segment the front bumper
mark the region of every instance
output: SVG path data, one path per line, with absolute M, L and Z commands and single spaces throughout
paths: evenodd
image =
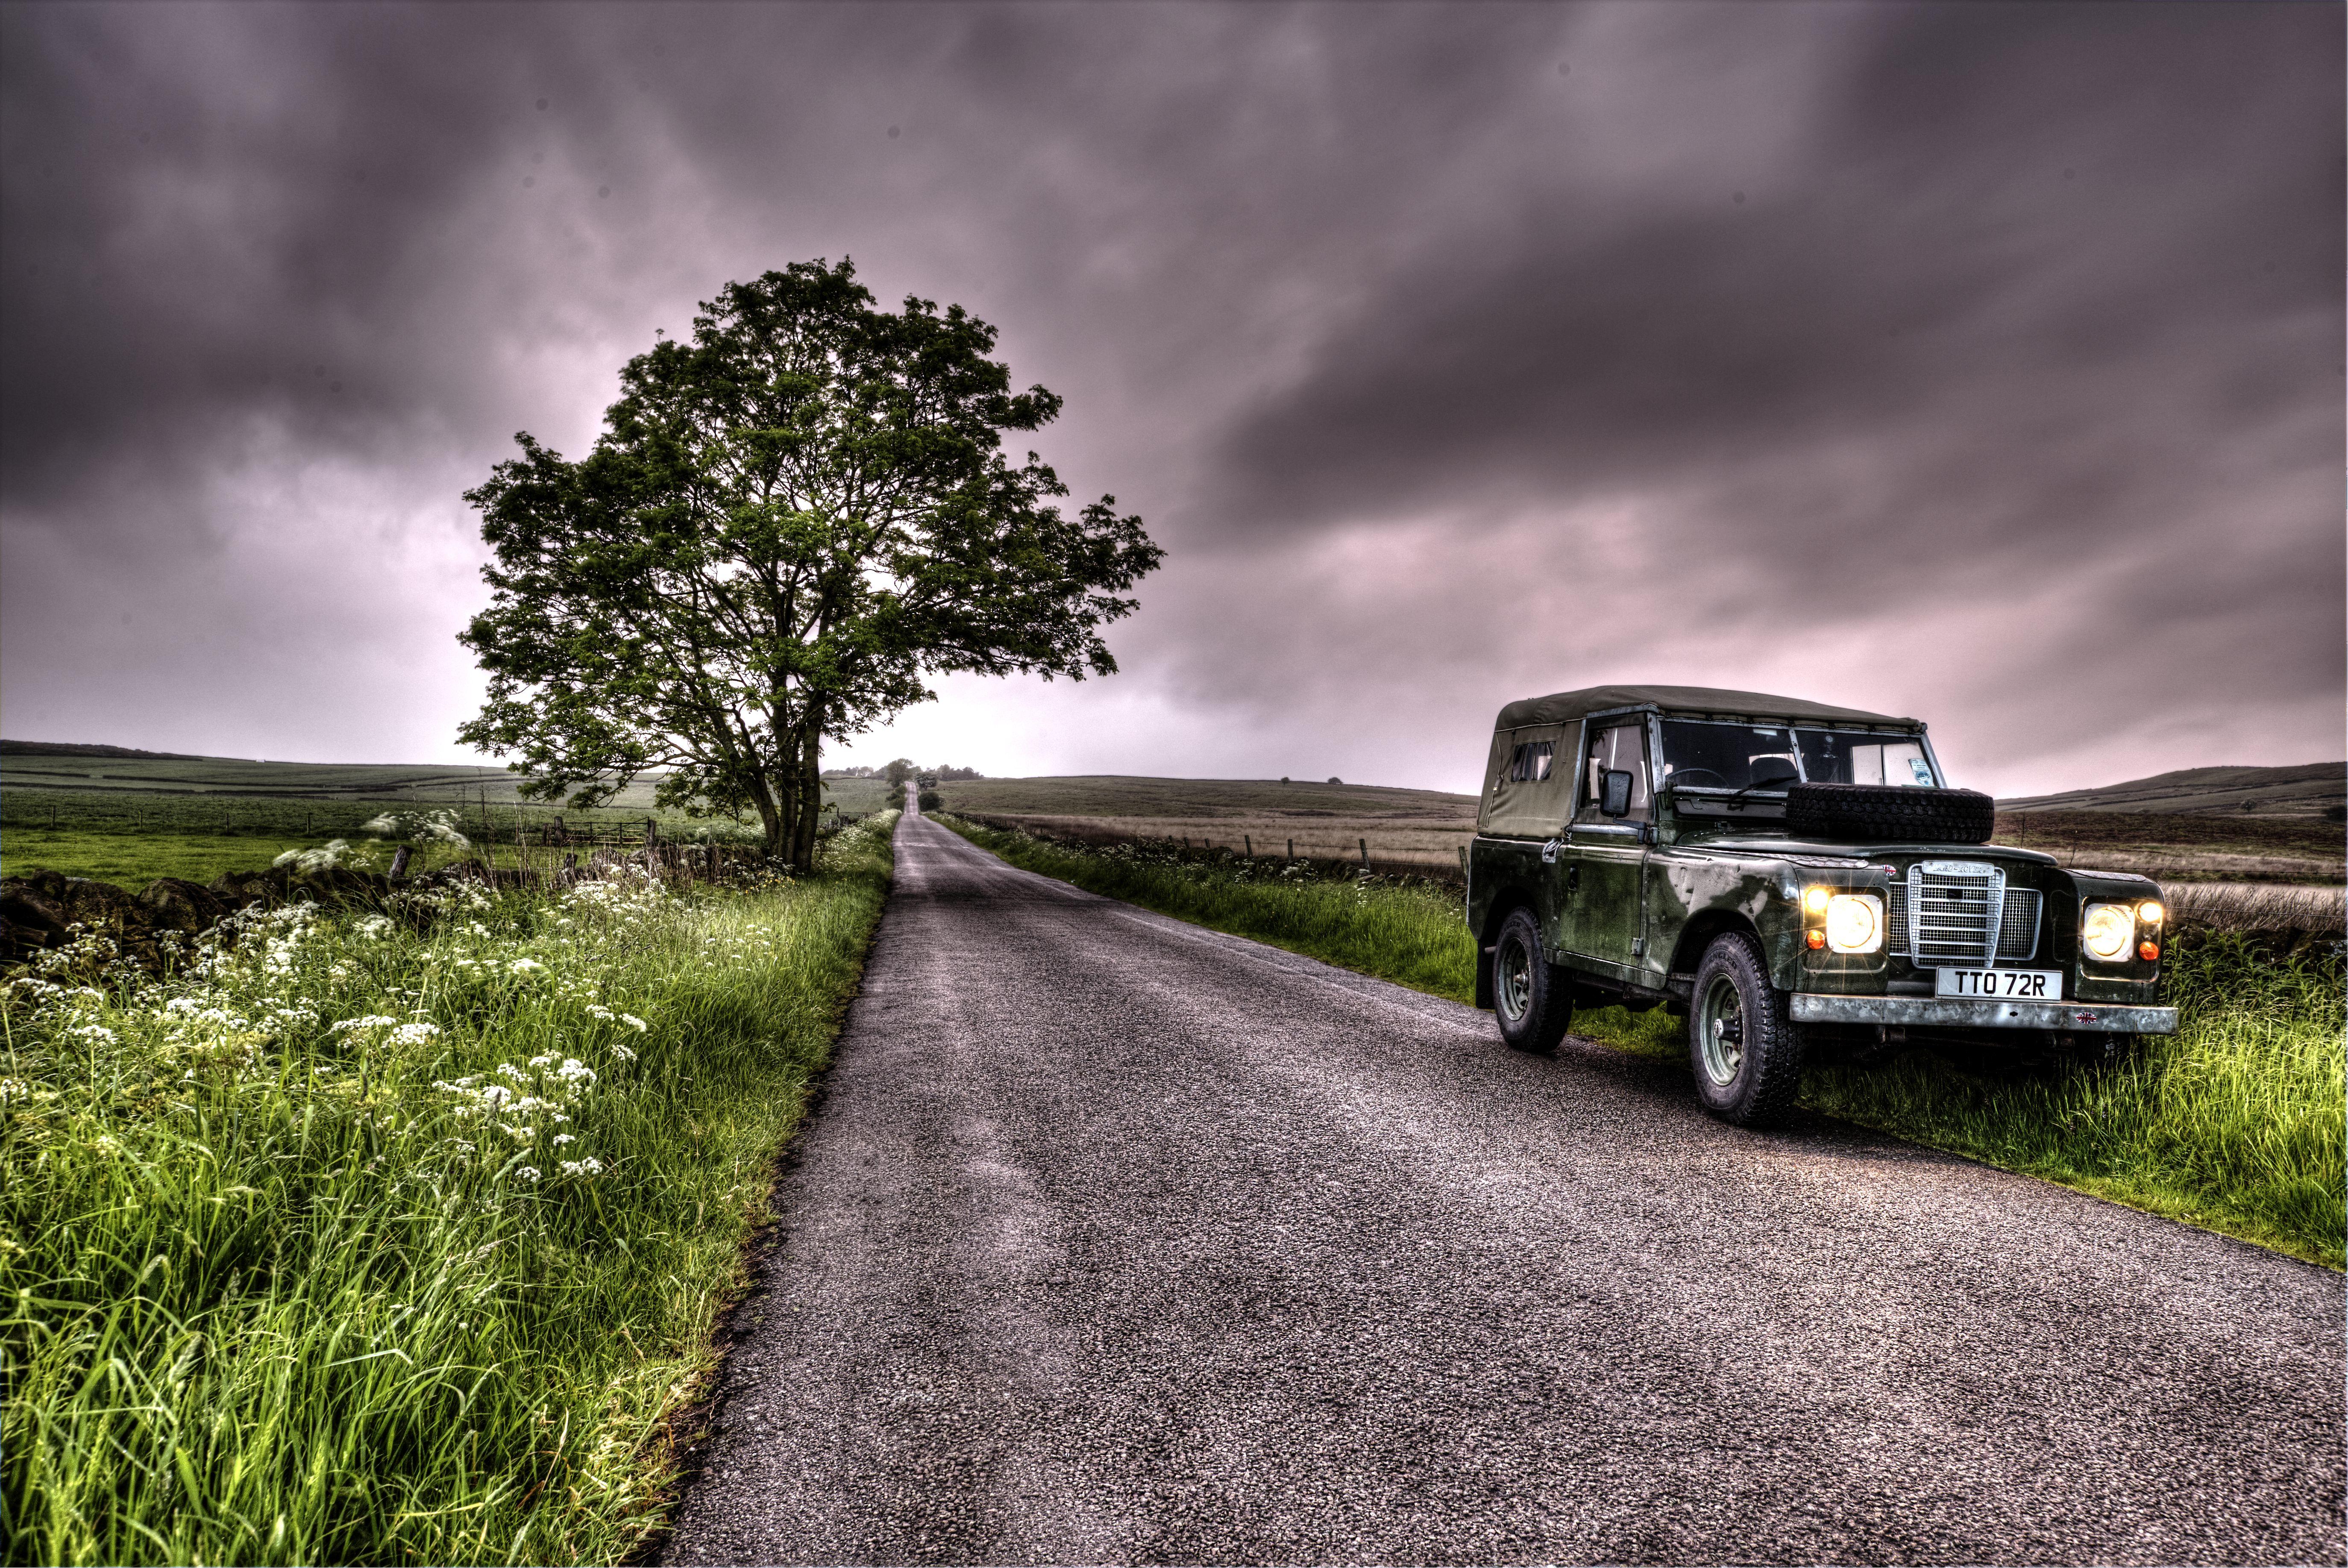
M 2172 1034 L 2178 1029 L 2176 1007 L 2116 1006 L 2075 1002 L 1975 1000 L 1957 998 L 1846 995 L 1797 993 L 1790 999 L 1789 1016 L 1797 1022 L 1972 1028 L 2038 1029 L 2070 1033 L 2093 1032 Z

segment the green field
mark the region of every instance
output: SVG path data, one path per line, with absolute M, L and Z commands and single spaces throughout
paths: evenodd
M 100 976 L 95 951 L 12 993 L 0 1117 L 0 1533 L 10 1563 L 615 1562 L 640 1552 L 675 1493 L 669 1424 L 716 1366 L 712 1324 L 745 1282 L 743 1243 L 767 1213 L 775 1156 L 804 1111 L 881 910 L 893 817 L 829 841 L 814 878 L 680 896 L 625 879 L 499 899 L 464 885 L 398 919 L 291 906 L 263 917 L 253 937 L 160 982 Z
M 285 850 L 314 847 L 336 839 L 364 843 L 363 824 L 386 811 L 448 810 L 458 830 L 498 863 L 559 864 L 561 851 L 548 851 L 551 832 L 559 828 L 572 849 L 640 843 L 649 819 L 665 841 L 757 841 L 757 822 L 622 806 L 586 810 L 515 802 L 510 788 L 485 806 L 478 799 L 300 794 L 293 790 L 257 796 L 123 787 L 104 790 L 36 789 L 18 784 L 0 790 L 0 874 L 16 875 L 38 867 L 114 882 L 134 892 L 160 875 L 206 882 L 224 872 L 261 870 Z M 851 817 L 870 815 L 885 806 L 885 785 L 870 780 L 837 780 L 829 799 Z M 419 872 L 455 857 L 457 851 L 435 849 L 414 860 L 411 869 Z M 376 859 L 387 865 L 388 846 Z
M 1475 797 L 1439 791 L 1313 781 L 1197 779 L 1117 776 L 1069 776 L 1025 779 L 991 779 L 942 784 L 938 789 L 953 810 L 994 813 L 1141 818 L 1185 818 L 1204 822 L 1253 816 L 1416 817 L 1453 820 L 1475 817 Z
M 227 758 L 169 759 L 30 754 L 13 748 L 0 755 L 0 791 L 30 789 L 88 794 L 138 793 L 323 800 L 340 799 L 449 804 L 476 801 L 485 793 L 493 805 L 516 801 L 517 777 L 499 768 L 406 765 L 314 764 Z M 638 780 L 619 805 L 649 804 L 651 785 Z
M 2300 908 L 2285 889 L 2243 901 L 2192 900 L 2180 903 L 2166 985 L 2183 1016 L 2179 1035 L 2150 1039 L 2122 1067 L 2004 1076 L 1919 1049 L 1872 1070 L 1816 1063 L 1805 1076 L 1802 1103 L 1817 1110 L 2177 1219 L 2230 1233 L 2338 1269 L 2343 1264 L 2343 1191 L 2348 1189 L 2348 1057 L 2339 1023 L 2348 998 L 2337 928 L 2308 934 L 2287 952 L 2244 930 Z M 941 820 L 1011 863 L 1219 930 L 1268 943 L 1463 1003 L 1472 1002 L 1475 952 L 1456 894 L 1423 884 L 1300 874 L 1272 863 L 1144 846 L 1084 847 Z M 1637 1015 L 1614 1007 L 1576 1014 L 1573 1031 L 1626 1050 L 1685 1061 L 1684 1024 L 1660 1008 Z

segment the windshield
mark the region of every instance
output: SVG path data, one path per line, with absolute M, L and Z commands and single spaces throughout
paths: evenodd
M 1665 719 L 1660 723 L 1665 785 L 1732 789 L 1781 789 L 1797 781 L 1930 787 L 1936 783 L 1920 739 L 1887 733 L 1711 721 Z

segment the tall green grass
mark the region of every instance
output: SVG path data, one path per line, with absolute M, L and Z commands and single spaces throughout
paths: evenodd
M 2348 1060 L 2342 1029 L 2348 996 L 2339 941 L 2278 944 L 2236 929 L 2215 905 L 2172 934 L 2165 999 L 2181 1009 L 2178 1034 L 2147 1038 L 2119 1065 L 2000 1073 L 1918 1049 L 1879 1068 L 1815 1062 L 1805 1074 L 1803 1103 L 1819 1111 L 2338 1267 L 2343 1265 L 2348 1182 Z M 1425 886 L 1285 878 L 1276 861 L 1189 857 L 1145 844 L 1097 851 L 943 820 L 1014 864 L 1177 916 L 1463 1002 L 1472 1000 L 1474 953 L 1457 895 Z M 1637 1054 L 1685 1059 L 1684 1024 L 1661 1008 L 1636 1014 L 1612 1007 L 1576 1013 L 1575 1032 Z
M 608 1562 L 630 1553 L 660 1518 L 669 1481 L 663 1426 L 709 1366 L 708 1327 L 739 1278 L 744 1234 L 764 1213 L 771 1164 L 824 1060 L 886 892 L 888 818 L 835 840 L 816 879 L 683 900 L 644 882 L 593 882 L 559 897 L 492 897 L 469 887 L 386 916 L 279 911 L 162 983 L 142 983 L 89 943 L 6 1001 L 0 1133 L 0 1521 L 10 1562 Z
M 1982 1076 L 1920 1051 L 1878 1069 L 1820 1066 L 1805 1074 L 1804 1101 L 1823 1111 L 1985 1161 L 2230 1233 L 2340 1269 L 2348 1223 L 2348 1053 L 2343 1043 L 2343 975 L 2338 944 L 2277 954 L 2248 934 L 2202 928 L 2172 933 L 2164 999 L 2180 1009 L 2180 1030 L 2173 1037 L 2146 1037 L 2135 1053 L 2111 1067 Z

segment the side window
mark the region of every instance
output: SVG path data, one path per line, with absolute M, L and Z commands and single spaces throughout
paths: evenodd
M 1545 741 L 1519 743 L 1513 750 L 1508 778 L 1512 782 L 1526 782 L 1545 780 L 1551 775 L 1554 755 L 1554 742 Z
M 1600 819 L 1603 776 L 1608 771 L 1622 770 L 1632 774 L 1630 819 L 1645 819 L 1651 812 L 1651 793 L 1646 755 L 1645 725 L 1634 721 L 1594 731 L 1590 738 L 1577 811 L 1577 819 Z

